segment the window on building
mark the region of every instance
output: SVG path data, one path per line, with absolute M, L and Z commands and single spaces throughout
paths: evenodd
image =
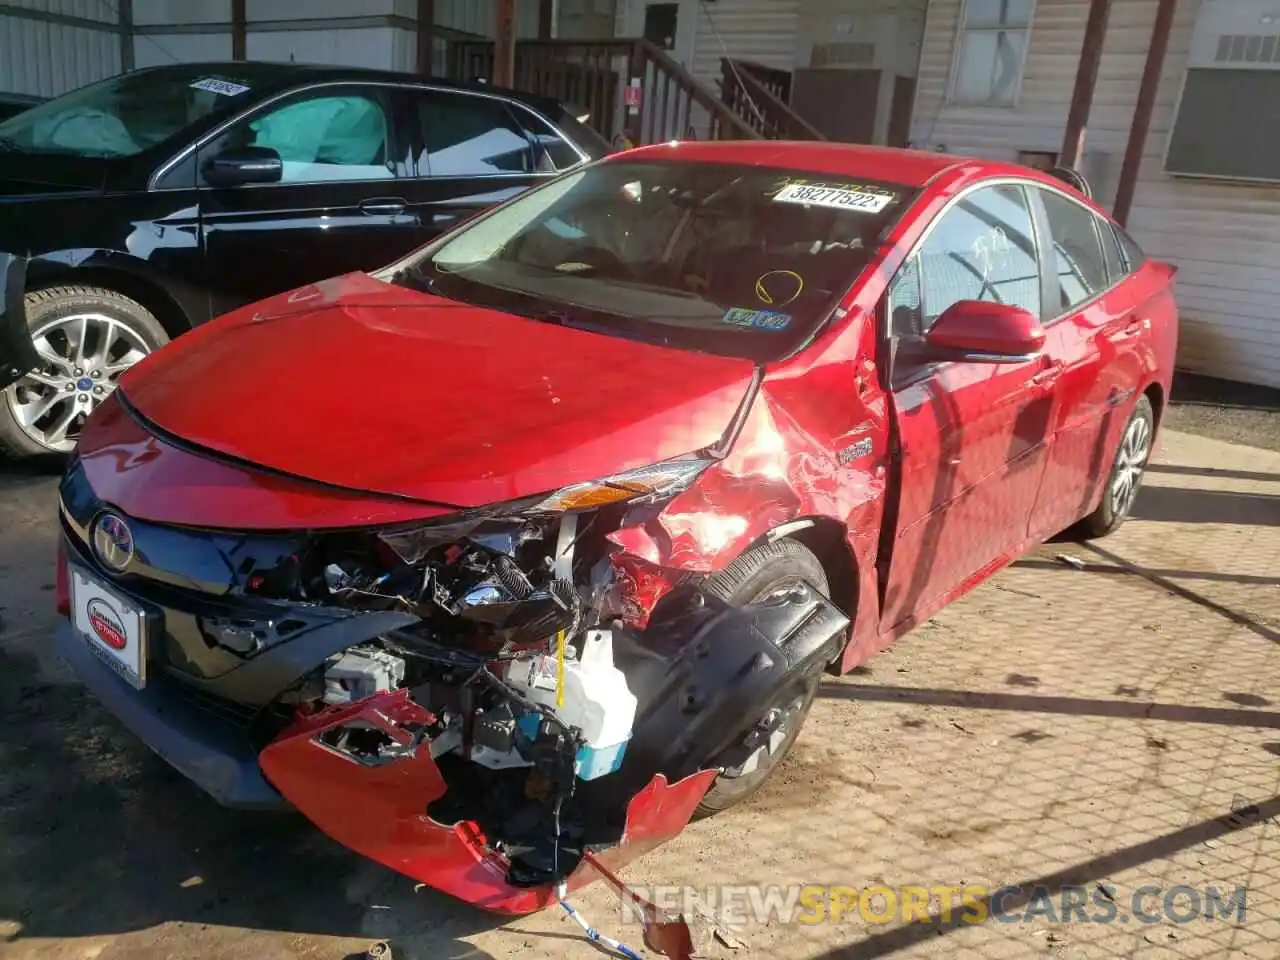
M 896 277 L 890 296 L 890 316 L 895 334 L 908 336 L 924 334 L 947 308 L 961 300 L 982 300 L 1017 305 L 1041 316 L 1040 277 L 1031 215 L 1024 189 L 1014 184 L 979 189 L 960 200 L 940 217 L 916 254 Z
M 1205 0 L 1198 8 L 1190 45 L 1188 66 L 1168 142 L 1165 169 L 1172 174 L 1280 183 L 1280 22 L 1276 5 L 1268 0 Z
M 950 100 L 956 103 L 1012 107 L 1018 95 L 1035 0 L 965 0 L 957 42 Z
M 1104 290 L 1109 284 L 1107 265 L 1097 227 L 1097 216 L 1084 206 L 1050 190 L 1041 190 L 1040 194 L 1043 201 L 1052 238 L 1053 254 L 1051 261 L 1056 265 L 1061 297 L 1060 310 L 1066 311 L 1091 299 Z

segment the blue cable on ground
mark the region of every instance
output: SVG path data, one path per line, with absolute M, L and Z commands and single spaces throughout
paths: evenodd
M 628 960 L 644 960 L 641 956 L 621 942 L 601 934 L 585 920 L 577 910 L 569 904 L 565 897 L 567 890 L 565 883 L 561 883 L 556 891 L 559 904 L 566 912 L 583 930 L 588 940 L 601 944 Z

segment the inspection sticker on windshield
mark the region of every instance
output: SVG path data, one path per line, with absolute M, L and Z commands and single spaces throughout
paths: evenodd
M 770 331 L 779 331 L 785 329 L 791 321 L 791 315 L 772 311 L 735 307 L 730 307 L 724 315 L 724 322 L 738 326 Z
M 792 183 L 782 188 L 772 199 L 776 202 L 809 205 L 864 211 L 870 213 L 880 213 L 894 200 L 893 194 L 877 193 L 837 187 Z
M 191 83 L 189 88 L 211 92 L 226 96 L 235 96 L 248 91 L 250 87 L 229 81 L 212 78 L 204 78 Z

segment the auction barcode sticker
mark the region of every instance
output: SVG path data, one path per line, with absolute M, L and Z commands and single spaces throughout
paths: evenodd
M 227 96 L 235 96 L 250 90 L 248 86 L 224 80 L 213 78 L 205 78 L 190 83 L 190 88 L 211 92 Z
M 895 199 L 892 194 L 874 193 L 842 188 L 792 183 L 782 188 L 773 198 L 775 202 L 789 203 L 864 211 L 870 213 L 880 213 Z

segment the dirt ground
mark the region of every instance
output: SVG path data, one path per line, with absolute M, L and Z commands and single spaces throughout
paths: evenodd
M 741 947 L 714 946 L 718 956 L 859 960 L 884 956 L 1280 958 L 1280 559 L 1280 454 L 1171 432 L 1130 525 L 1096 547 L 1057 542 L 1016 564 L 855 674 L 826 684 L 794 755 L 756 801 L 701 824 L 627 869 L 626 878 L 641 884 L 965 884 L 1109 887 L 1123 908 L 1142 885 L 1248 887 L 1246 920 L 1128 922 L 1086 923 L 946 921 L 876 924 L 854 913 L 838 924 L 751 923 L 731 929 Z M 374 939 L 388 938 L 401 959 L 600 956 L 553 911 L 506 923 L 425 890 L 340 848 L 298 818 L 231 813 L 205 799 L 115 723 L 51 655 L 55 478 L 12 470 L 0 476 L 0 958 L 7 960 L 160 960 L 164 958 L 359 958 Z M 602 931 L 635 940 L 607 889 L 589 888 L 577 904 Z

